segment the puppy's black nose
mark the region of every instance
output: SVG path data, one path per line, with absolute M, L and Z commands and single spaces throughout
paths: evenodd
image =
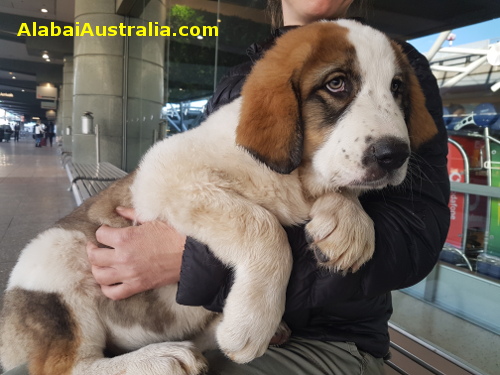
M 366 155 L 366 159 L 375 161 L 380 168 L 388 172 L 393 171 L 401 167 L 406 161 L 410 155 L 409 147 L 407 143 L 395 137 L 384 137 L 372 144 L 367 150 L 368 155 Z

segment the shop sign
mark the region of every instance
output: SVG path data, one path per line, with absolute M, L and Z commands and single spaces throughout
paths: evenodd
M 41 108 L 44 109 L 56 109 L 57 107 L 55 100 L 54 102 L 46 101 L 42 101 L 41 104 Z
M 52 86 L 45 85 L 43 86 L 37 86 L 36 89 L 36 99 L 39 99 L 50 100 L 54 101 L 58 99 L 58 92 L 57 88 Z

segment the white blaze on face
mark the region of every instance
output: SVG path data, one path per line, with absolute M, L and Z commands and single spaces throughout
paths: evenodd
M 363 165 L 363 157 L 367 148 L 376 141 L 384 137 L 395 137 L 409 144 L 408 130 L 404 118 L 404 113 L 394 98 L 391 89 L 393 79 L 399 73 L 395 53 L 388 39 L 381 33 L 352 21 L 344 20 L 336 22 L 349 29 L 348 40 L 356 48 L 356 67 L 361 79 L 361 87 L 359 93 L 339 120 L 332 128 L 330 136 L 313 158 L 314 168 L 320 172 L 322 182 L 336 186 L 347 186 L 353 183 L 361 183 L 365 177 L 366 171 Z M 385 184 L 395 185 L 401 183 L 406 173 L 407 161 L 393 176 L 389 177 Z

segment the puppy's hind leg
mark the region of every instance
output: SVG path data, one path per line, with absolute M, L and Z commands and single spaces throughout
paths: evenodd
M 106 344 L 107 334 L 113 335 L 112 328 L 101 322 L 102 311 L 94 308 L 86 309 L 93 304 L 90 302 L 81 304 L 81 308 L 76 310 L 77 320 L 80 326 L 80 344 L 78 348 L 76 360 L 71 375 L 193 375 L 201 374 L 206 368 L 206 360 L 192 342 L 175 342 L 153 343 L 131 352 L 110 358 L 104 358 L 103 351 Z M 144 342 L 144 334 L 149 331 L 141 330 L 139 325 L 130 328 L 129 335 L 131 341 Z
M 70 375 L 73 367 L 77 360 L 80 347 L 83 340 L 80 327 L 71 308 L 64 301 L 60 294 L 37 291 L 31 291 L 16 287 L 6 291 L 4 301 L 0 333 L 1 337 L 0 354 L 3 367 L 8 370 L 27 361 L 31 374 L 44 375 L 54 374 L 63 375 Z M 101 354 L 104 347 L 104 339 L 102 339 Z M 99 326 L 99 321 L 95 320 L 95 325 Z
M 103 352 L 106 342 L 106 329 L 91 302 L 83 303 L 75 298 L 74 304 L 64 300 L 60 294 L 14 288 L 5 293 L 4 305 L 0 330 L 0 356 L 4 369 L 8 370 L 28 361 L 30 374 L 45 375 L 198 375 L 206 368 L 205 359 L 190 342 L 152 344 L 133 352 L 113 358 L 104 358 Z

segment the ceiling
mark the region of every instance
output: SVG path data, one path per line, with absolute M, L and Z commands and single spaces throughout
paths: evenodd
M 56 86 L 62 85 L 63 56 L 71 55 L 73 50 L 73 40 L 69 37 L 32 37 L 16 36 L 22 22 L 35 22 L 39 25 L 50 25 L 51 20 L 58 26 L 72 25 L 74 17 L 74 0 L 0 0 L 0 93 L 12 93 L 14 97 L 0 97 L 0 107 L 20 115 L 45 117 L 45 109 L 41 109 L 41 102 L 35 98 L 36 85 L 48 82 Z M 410 39 L 464 26 L 500 17 L 500 0 L 364 0 L 361 15 L 372 25 L 394 36 L 406 39 Z M 257 11 L 263 7 L 265 0 L 223 0 L 234 7 L 251 7 Z M 196 7 L 205 8 L 214 1 L 202 0 L 180 0 L 174 2 Z M 45 61 L 41 56 L 44 51 L 49 51 L 50 62 Z M 47 9 L 48 13 L 41 13 L 42 6 Z

